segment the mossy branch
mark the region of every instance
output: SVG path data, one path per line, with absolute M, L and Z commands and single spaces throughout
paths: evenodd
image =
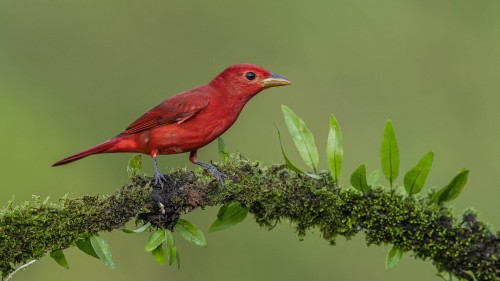
M 447 271 L 466 279 L 471 279 L 471 273 L 477 280 L 500 280 L 500 245 L 499 233 L 493 233 L 487 225 L 477 220 L 474 211 L 466 211 L 461 219 L 455 218 L 449 207 L 429 202 L 429 197 L 404 197 L 391 188 L 375 187 L 364 193 L 350 188 L 337 188 L 326 172 L 322 174 L 322 179 L 318 180 L 292 172 L 283 165 L 266 166 L 236 156 L 218 166 L 228 176 L 222 189 L 211 175 L 200 169 L 195 171 L 177 170 L 170 175 L 176 184 L 163 188 L 149 188 L 149 179 L 142 177 L 134 177 L 131 184 L 123 187 L 109 197 L 87 196 L 75 199 L 63 198 L 59 204 L 50 204 L 39 199 L 19 206 L 7 206 L 0 212 L 0 270 L 6 275 L 13 270 L 13 266 L 34 259 L 38 259 L 52 251 L 73 246 L 78 238 L 85 234 L 93 234 L 122 228 L 126 222 L 134 218 L 150 222 L 156 226 L 172 229 L 180 215 L 207 206 L 214 206 L 236 201 L 249 208 L 257 223 L 264 228 L 271 229 L 282 220 L 289 220 L 294 224 L 299 235 L 303 237 L 308 229 L 317 228 L 325 239 L 334 244 L 336 236 L 352 237 L 360 232 L 364 233 L 368 245 L 394 245 L 406 252 L 412 251 L 416 258 L 432 260 L 439 270 Z

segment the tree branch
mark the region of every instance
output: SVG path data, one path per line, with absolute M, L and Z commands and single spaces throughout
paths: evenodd
M 450 208 L 430 202 L 429 196 L 404 197 L 393 188 L 375 187 L 364 194 L 351 188 L 336 188 L 328 173 L 323 173 L 321 181 L 289 171 L 284 165 L 265 166 L 239 157 L 234 157 L 218 166 L 228 177 L 222 189 L 211 175 L 200 169 L 195 171 L 178 170 L 169 175 L 173 180 L 171 186 L 163 188 L 149 188 L 150 178 L 137 176 L 132 178 L 132 183 L 123 187 L 109 197 L 87 196 L 75 199 L 63 198 L 58 206 L 38 199 L 15 207 L 11 203 L 0 212 L 0 269 L 5 276 L 13 270 L 13 266 L 34 259 L 38 259 L 52 251 L 72 247 L 81 235 L 122 228 L 126 222 L 133 218 L 149 222 L 158 227 L 172 229 L 180 215 L 196 209 L 236 201 L 248 208 L 260 226 L 271 229 L 283 219 L 289 220 L 294 224 L 299 235 L 304 236 L 309 228 L 318 228 L 324 238 L 334 245 L 336 236 L 352 237 L 359 232 L 364 232 L 368 245 L 392 244 L 406 252 L 412 251 L 417 258 L 430 259 L 440 271 L 447 271 L 471 281 L 472 275 L 479 280 L 500 280 L 500 244 L 499 233 L 493 233 L 487 225 L 477 220 L 475 211 L 467 210 L 461 219 L 454 218 Z

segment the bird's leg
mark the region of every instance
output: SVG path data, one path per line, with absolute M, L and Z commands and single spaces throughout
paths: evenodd
M 221 172 L 214 166 L 210 164 L 204 163 L 197 160 L 197 150 L 195 150 L 190 152 L 189 160 L 193 163 L 197 165 L 199 165 L 203 167 L 213 174 L 220 183 L 222 187 L 224 187 L 224 183 L 223 178 L 227 176 Z
M 155 185 L 156 185 L 160 184 L 163 189 L 163 187 L 165 182 L 169 181 L 169 179 L 168 179 L 163 175 L 158 167 L 156 156 L 157 152 L 155 151 L 151 153 L 154 163 L 155 173 L 154 177 L 155 179 Z

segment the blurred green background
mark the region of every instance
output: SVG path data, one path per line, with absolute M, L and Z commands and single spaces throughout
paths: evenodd
M 498 199 L 500 192 L 496 177 L 500 169 L 500 1 L 421 0 L 417 1 L 218 1 L 81 1 L 5 0 L 0 2 L 0 200 L 2 206 L 14 196 L 17 203 L 30 199 L 32 194 L 52 197 L 54 202 L 66 192 L 75 197 L 85 194 L 109 194 L 127 181 L 125 166 L 131 154 L 99 155 L 59 168 L 49 167 L 57 160 L 112 137 L 143 113 L 169 96 L 207 82 L 227 66 L 241 61 L 259 64 L 292 80 L 292 86 L 267 90 L 250 102 L 235 125 L 224 136 L 231 151 L 240 151 L 247 157 L 267 163 L 282 162 L 274 124 L 285 129 L 280 110 L 280 104 L 286 104 L 304 119 L 315 134 L 317 143 L 324 152 L 330 112 L 335 114 L 343 129 L 345 152 L 344 184 L 348 184 L 348 175 L 363 162 L 369 171 L 379 168 L 378 150 L 386 118 L 393 119 L 402 155 L 402 174 L 430 149 L 437 154 L 427 186 L 442 186 L 464 167 L 472 169 L 468 185 L 455 204 L 457 215 L 471 205 L 481 211 L 480 218 L 499 228 Z M 431 262 L 415 261 L 409 253 L 395 270 L 386 273 L 384 265 L 388 247 L 365 247 L 361 234 L 351 242 L 339 237 L 337 246 L 331 247 L 313 230 L 302 243 L 286 221 L 270 232 L 259 229 L 250 216 L 242 225 L 219 233 L 208 234 L 209 247 L 203 250 L 178 241 L 182 262 L 182 269 L 159 267 L 143 248 L 147 235 L 103 234 L 111 244 L 117 267 L 114 271 L 108 270 L 103 263 L 73 249 L 65 251 L 72 270 L 65 270 L 47 257 L 16 276 L 15 280 L 381 280 L 438 280 Z M 216 215 L 216 209 L 207 209 L 186 216 L 206 231 Z M 192 167 L 185 155 L 159 157 L 161 167 Z M 216 145 L 212 144 L 198 152 L 201 160 L 218 160 Z M 285 148 L 296 163 L 300 162 L 290 139 L 285 137 Z M 152 162 L 145 158 L 147 172 L 152 172 Z

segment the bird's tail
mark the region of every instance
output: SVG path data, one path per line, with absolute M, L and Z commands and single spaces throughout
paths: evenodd
M 67 164 L 80 159 L 86 157 L 90 155 L 109 152 L 113 152 L 110 150 L 114 147 L 118 140 L 116 139 L 112 139 L 105 142 L 75 154 L 70 156 L 55 163 L 51 166 L 53 167 Z

